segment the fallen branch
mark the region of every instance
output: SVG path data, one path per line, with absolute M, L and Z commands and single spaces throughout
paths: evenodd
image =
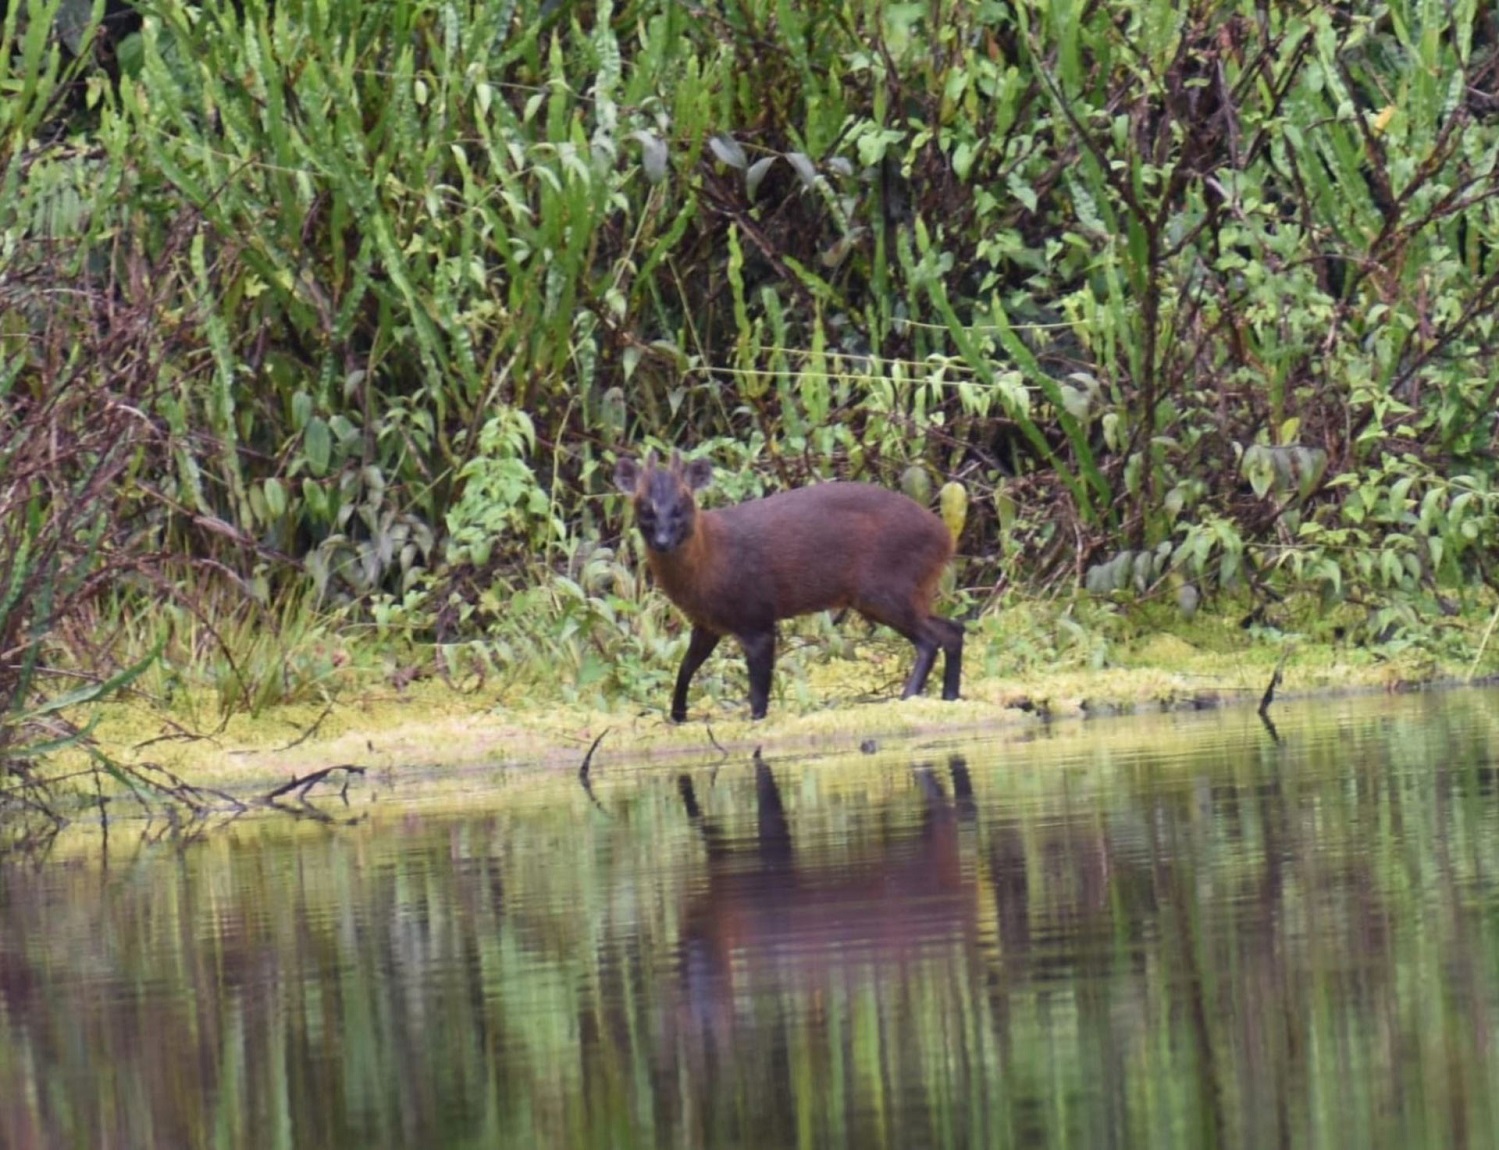
M 223 790 L 191 784 L 159 763 L 148 761 L 121 768 L 107 772 L 116 777 L 119 769 L 128 770 L 140 780 L 160 793 L 180 803 L 195 812 L 208 812 L 214 805 L 208 800 L 216 799 L 242 812 L 247 808 L 242 802 Z M 152 778 L 153 772 L 161 778 Z
M 314 771 L 308 775 L 299 778 L 294 776 L 291 781 L 269 792 L 261 798 L 261 802 L 270 803 L 294 790 L 298 792 L 297 797 L 300 801 L 306 801 L 308 791 L 316 784 L 323 781 L 335 772 L 344 772 L 344 782 L 339 797 L 347 804 L 347 789 L 351 778 L 356 775 L 362 777 L 366 774 L 366 767 L 349 764 L 338 764 Z

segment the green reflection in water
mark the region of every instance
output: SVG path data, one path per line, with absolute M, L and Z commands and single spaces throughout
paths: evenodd
M 668 772 L 600 768 L 597 809 L 570 778 L 475 788 L 460 809 L 413 806 L 372 787 L 359 797 L 371 817 L 349 829 L 271 819 L 240 823 L 185 848 L 84 838 L 57 844 L 50 858 L 0 860 L 0 1146 L 291 1146 L 1455 1146 L 1499 1143 L 1494 1042 L 1499 1016 L 1499 698 L 1477 693 L 1312 704 L 1285 710 L 1278 744 L 1245 713 L 1089 724 L 900 757 L 725 764 Z

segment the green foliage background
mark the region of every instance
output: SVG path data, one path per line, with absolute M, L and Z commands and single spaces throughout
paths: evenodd
M 57 640 L 100 643 L 123 666 L 159 641 L 167 667 L 215 665 L 226 707 L 270 702 L 290 688 L 283 653 L 254 651 L 256 633 L 339 616 L 506 667 L 540 643 L 584 676 L 636 645 L 649 664 L 675 637 L 620 554 L 625 511 L 606 480 L 618 451 L 673 445 L 713 454 L 726 500 L 834 474 L 928 490 L 954 480 L 968 493 L 960 593 L 977 610 L 1004 584 L 1198 596 L 1247 586 L 1258 598 L 1311 590 L 1377 635 L 1415 631 L 1493 578 L 1499 265 L 1499 13 L 1479 0 L 1263 4 L 1248 0 L 999 3 L 745 0 L 699 8 L 663 0 L 562 4 L 547 0 L 153 2 L 139 31 L 101 44 L 72 0 L 12 5 L 0 50 L 0 517 L 0 691 L 13 729 Z

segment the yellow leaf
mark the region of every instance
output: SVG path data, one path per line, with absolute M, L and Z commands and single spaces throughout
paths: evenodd
M 958 539 L 965 523 L 968 504 L 968 494 L 963 484 L 951 480 L 941 488 L 939 499 L 941 516 L 955 541 Z

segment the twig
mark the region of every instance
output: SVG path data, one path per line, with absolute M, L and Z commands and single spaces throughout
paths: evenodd
M 246 810 L 245 804 L 228 793 L 214 788 L 197 786 L 189 783 L 158 763 L 145 762 L 125 769 L 145 784 L 189 807 L 195 814 L 207 811 L 211 805 L 206 799 L 213 798 L 229 804 L 240 812 Z M 163 783 L 150 777 L 152 771 L 164 777 L 167 782 Z
M 216 732 L 207 734 L 201 732 L 188 730 L 185 726 L 167 715 L 160 715 L 161 721 L 173 729 L 172 732 L 166 733 L 147 739 L 132 746 L 132 751 L 138 752 L 158 743 L 166 741 L 208 741 L 217 746 L 218 742 L 216 735 L 224 730 L 225 721 L 222 717 Z
M 605 737 L 609 732 L 610 728 L 605 728 L 593 742 L 580 765 L 578 772 L 578 780 L 585 792 L 596 808 L 603 813 L 607 813 L 595 795 L 591 785 L 590 770 L 591 761 L 595 752 Z
M 298 737 L 283 746 L 272 748 L 265 753 L 281 753 L 295 748 L 314 735 L 334 709 L 336 702 L 329 702 L 322 713 L 317 717 L 311 725 L 301 732 Z M 262 753 L 254 749 L 241 749 L 228 752 L 232 756 L 238 756 Z
M 298 746 L 314 735 L 320 728 L 323 723 L 334 710 L 335 703 L 330 701 L 322 712 L 307 729 L 291 742 L 282 747 L 274 749 L 273 753 L 278 753 L 290 750 Z
M 1276 688 L 1281 684 L 1283 676 L 1283 669 L 1291 651 L 1287 650 L 1282 655 L 1277 664 L 1259 705 L 1258 712 L 1262 719 L 1266 717 L 1270 706 L 1273 702 Z
M 705 723 L 705 727 L 708 738 L 710 742 L 723 758 L 728 758 L 728 751 L 718 742 L 711 729 L 711 725 Z
M 1466 681 L 1471 685 L 1489 642 L 1493 635 L 1497 624 L 1499 624 L 1499 607 L 1495 611 L 1489 622 L 1469 670 Z

